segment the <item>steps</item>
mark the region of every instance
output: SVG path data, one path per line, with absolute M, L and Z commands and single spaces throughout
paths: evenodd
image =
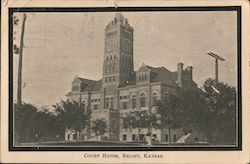
M 187 138 L 192 134 L 190 133 L 187 134 L 182 136 L 175 142 L 178 143 L 185 143 Z

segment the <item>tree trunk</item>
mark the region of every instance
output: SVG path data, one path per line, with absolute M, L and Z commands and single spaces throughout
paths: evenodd
M 27 128 L 26 131 L 26 143 L 30 142 L 29 141 L 29 134 L 27 133 L 29 133 Z
M 138 140 L 140 143 L 140 133 L 141 129 L 139 127 L 138 129 Z
M 15 124 L 14 137 L 14 143 L 16 147 L 20 142 L 20 137 L 21 139 L 20 135 L 20 132 L 18 128 L 17 129 Z
M 168 130 L 169 138 L 169 146 L 171 143 L 171 128 L 169 126 Z

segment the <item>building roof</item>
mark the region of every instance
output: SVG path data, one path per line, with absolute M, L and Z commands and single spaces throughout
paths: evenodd
M 138 72 L 142 69 L 147 69 L 152 72 L 150 79 L 150 83 L 157 82 L 161 82 L 161 83 L 173 86 L 177 86 L 176 80 L 177 78 L 176 72 L 172 72 L 167 69 L 164 67 L 154 67 L 143 64 L 138 70 L 137 72 Z M 134 74 L 131 79 L 125 84 L 123 84 L 119 86 L 120 88 L 128 86 L 136 85 L 136 77 Z
M 176 77 L 175 79 L 176 75 L 176 72 L 172 72 L 167 69 L 164 67 L 159 67 L 155 68 L 150 66 L 146 66 L 156 75 L 154 76 L 152 76 L 150 80 L 152 81 L 150 82 L 161 82 L 166 84 L 175 85 L 176 85 Z
M 73 81 L 72 83 L 81 83 L 83 84 L 83 88 L 82 88 L 81 92 L 98 91 L 100 91 L 101 85 L 102 85 L 102 81 L 101 79 L 97 81 L 84 78 L 83 78 L 76 76 Z M 67 94 L 71 94 L 71 92 L 70 92 Z
M 115 15 L 114 19 L 108 23 L 109 24 L 105 27 L 110 27 L 118 25 L 118 24 L 121 25 L 131 28 L 132 28 L 129 23 L 127 18 L 124 17 L 122 13 L 118 12 L 115 14 Z
M 128 86 L 132 86 L 136 85 L 136 73 L 146 69 L 150 71 L 150 83 L 160 82 L 163 84 L 169 85 L 175 87 L 179 86 L 178 85 L 176 81 L 177 81 L 177 72 L 172 72 L 166 68 L 164 67 L 154 67 L 143 64 L 132 76 L 131 74 L 131 79 L 126 82 L 127 83 L 121 84 L 120 83 L 119 88 L 127 87 Z M 81 92 L 87 92 L 100 91 L 101 89 L 102 83 L 102 79 L 101 79 L 97 81 L 84 78 L 79 78 L 81 77 L 76 76 L 72 83 L 77 83 L 81 82 L 82 83 L 84 87 L 82 88 Z M 194 81 L 190 81 L 192 82 L 189 82 L 189 86 L 196 86 L 196 84 Z M 69 95 L 71 93 L 70 91 Z

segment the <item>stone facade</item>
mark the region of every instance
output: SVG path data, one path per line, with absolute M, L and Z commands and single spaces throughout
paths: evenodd
M 164 67 L 152 67 L 144 64 L 136 71 L 134 71 L 133 52 L 133 29 L 128 22 L 128 21 L 122 14 L 117 13 L 112 21 L 105 27 L 105 45 L 103 67 L 103 77 L 97 81 L 76 77 L 73 79 L 71 91 L 67 95 L 68 99 L 78 101 L 84 102 L 86 107 L 92 111 L 91 116 L 91 120 L 106 118 L 108 125 L 108 132 L 102 138 L 113 141 L 141 141 L 142 137 L 138 135 L 138 130 L 134 129 L 124 129 L 122 117 L 132 110 L 154 110 L 156 100 L 161 99 L 168 94 L 175 92 L 176 88 L 186 86 L 196 86 L 192 79 L 192 67 L 188 66 L 185 70 L 182 63 L 177 63 L 177 71 L 173 72 L 170 71 Z M 182 136 L 182 129 L 171 130 L 171 135 L 170 137 L 167 129 L 152 129 L 152 135 L 157 137 L 160 142 L 167 142 L 171 136 L 171 141 L 175 141 Z M 93 134 L 86 133 L 86 129 L 80 134 L 75 134 L 74 131 L 66 130 L 65 138 L 66 140 L 81 139 L 90 140 L 93 138 Z M 146 134 L 146 130 L 142 128 L 141 135 Z

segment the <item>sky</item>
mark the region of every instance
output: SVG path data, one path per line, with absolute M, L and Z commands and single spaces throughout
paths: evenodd
M 67 97 L 64 96 L 70 91 L 72 81 L 75 76 L 96 80 L 102 79 L 102 64 L 104 53 L 104 30 L 106 26 L 115 16 L 114 12 L 69 13 L 37 13 L 27 13 L 26 27 L 24 37 L 23 68 L 23 82 L 25 86 L 22 91 L 22 101 L 33 104 L 39 107 L 45 105 L 52 105 Z M 184 68 L 189 65 L 193 66 L 193 78 L 200 88 L 208 77 L 214 78 L 215 74 L 215 66 L 213 58 L 207 55 L 208 52 L 213 52 L 226 59 L 224 62 L 219 62 L 219 80 L 233 86 L 237 86 L 237 59 L 237 16 L 235 11 L 198 11 L 192 12 L 126 12 L 122 13 L 128 20 L 130 24 L 134 29 L 134 65 L 136 71 L 143 63 L 155 67 L 159 67 L 163 66 L 172 71 L 177 71 L 177 63 L 184 62 Z M 14 101 L 16 100 L 18 55 L 14 55 L 13 62 L 13 95 Z M 14 43 L 19 44 L 20 38 L 21 22 L 14 27 L 15 37 Z M 16 16 L 21 19 L 22 15 L 16 12 Z

